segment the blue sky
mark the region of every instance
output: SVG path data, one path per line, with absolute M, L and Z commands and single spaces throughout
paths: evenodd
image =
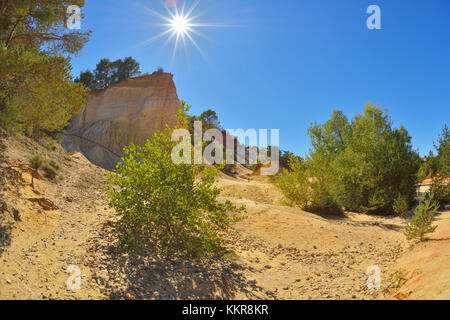
M 196 22 L 216 24 L 220 26 L 196 28 L 202 35 L 192 35 L 204 54 L 202 56 L 188 40 L 186 49 L 181 48 L 173 55 L 174 41 L 164 46 L 167 37 L 144 43 L 166 29 L 156 24 L 164 22 L 150 13 L 149 9 L 168 15 L 162 2 L 176 0 L 88 0 L 82 11 L 85 16 L 81 28 L 94 30 L 91 39 L 78 56 L 73 57 L 74 75 L 78 75 L 81 70 L 92 69 L 101 58 L 117 59 L 132 55 L 140 64 L 143 72 L 152 72 L 160 66 L 173 74 L 179 97 L 192 105 L 191 113 L 198 114 L 209 108 L 216 110 L 224 128 L 255 128 L 280 129 L 280 148 L 303 156 L 309 149 L 307 130 L 312 122 L 324 123 L 335 109 L 341 109 L 351 119 L 356 112 L 361 112 L 366 102 L 370 101 L 387 109 L 396 126 L 404 125 L 412 137 L 414 147 L 423 155 L 428 153 L 441 130 L 450 118 L 450 0 L 444 0 L 237 0 L 202 0 L 193 13 L 199 15 Z M 373 4 L 381 8 L 381 30 L 370 30 L 366 27 L 367 7 Z M 186 0 L 186 7 L 190 7 L 195 0 Z

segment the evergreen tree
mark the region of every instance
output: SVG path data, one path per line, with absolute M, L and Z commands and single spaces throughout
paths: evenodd
M 70 60 L 67 55 L 79 52 L 88 39 L 90 32 L 86 32 L 67 29 L 65 25 L 67 17 L 66 10 L 69 5 L 84 6 L 84 0 L 67 1 L 63 0 L 24 0 L 20 1 L 0 0 L 0 125 L 6 125 L 25 130 L 31 135 L 36 134 L 42 129 L 51 131 L 60 130 L 67 125 L 73 112 L 77 112 L 84 106 L 86 93 L 81 85 L 72 83 Z

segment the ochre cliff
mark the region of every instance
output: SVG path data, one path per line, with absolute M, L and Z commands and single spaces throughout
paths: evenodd
M 165 125 L 173 126 L 176 122 L 176 115 L 181 106 L 171 74 L 163 73 L 133 78 L 123 81 L 104 90 L 92 92 L 87 99 L 87 107 L 72 119 L 63 141 L 63 147 L 70 152 L 80 152 L 95 164 L 107 169 L 113 169 L 122 155 L 122 148 L 132 142 L 138 145 L 142 145 L 158 130 L 164 129 Z

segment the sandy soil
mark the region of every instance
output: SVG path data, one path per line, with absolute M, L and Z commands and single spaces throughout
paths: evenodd
M 0 299 L 388 299 L 395 293 L 397 299 L 404 296 L 394 290 L 402 284 L 397 261 L 407 247 L 402 231 L 406 221 L 400 218 L 350 214 L 340 217 L 322 217 L 282 205 L 282 197 L 266 177 L 252 177 L 245 171 L 237 178 L 221 175 L 219 185 L 223 190 L 221 197 L 246 206 L 248 218 L 236 224 L 225 235 L 228 252 L 223 259 L 195 261 L 176 258 L 169 260 L 127 254 L 118 247 L 113 231 L 114 213 L 108 206 L 103 192 L 106 171 L 92 165 L 80 154 L 69 155 L 59 147 L 52 152 L 28 140 L 19 141 L 9 138 L 1 144 L 0 176 Z M 435 282 L 441 277 L 448 279 L 448 257 L 440 246 L 448 240 L 438 240 L 449 235 L 441 226 L 435 240 L 413 248 L 423 253 L 424 258 L 433 259 L 437 255 L 440 260 L 431 266 Z M 27 158 L 36 152 L 61 163 L 60 178 L 53 182 L 43 178 L 36 179 L 33 188 Z M 367 290 L 367 267 L 377 265 L 381 270 L 381 290 Z M 67 290 L 67 280 L 71 275 L 66 272 L 70 265 L 80 269 L 81 289 L 73 291 Z M 403 297 L 421 297 L 420 288 L 427 288 L 414 282 L 401 288 L 409 293 Z M 442 280 L 442 287 L 424 290 L 429 298 L 449 296 L 441 288 L 450 286 Z M 402 258 L 401 266 L 405 268 L 414 264 L 412 250 Z M 49 210 L 49 204 L 57 206 L 56 210 Z M 430 272 L 425 265 L 422 274 Z M 440 219 L 448 218 L 447 213 L 441 215 Z
M 448 205 L 446 210 L 440 212 L 437 217 L 437 227 L 436 232 L 429 236 L 429 240 L 414 246 L 403 255 L 398 261 L 397 266 L 402 283 L 402 286 L 394 296 L 394 298 L 401 299 L 441 299 L 450 300 L 450 208 Z

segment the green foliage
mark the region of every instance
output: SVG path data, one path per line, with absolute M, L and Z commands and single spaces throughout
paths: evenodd
M 408 211 L 409 207 L 408 198 L 407 200 L 404 196 L 400 196 L 396 198 L 393 203 L 393 210 L 396 215 L 403 217 L 406 212 Z
M 107 179 L 108 183 L 107 192 L 110 199 L 109 203 L 116 211 L 120 217 L 118 228 L 122 244 L 132 251 L 139 249 L 148 249 L 160 254 L 168 255 L 182 253 L 197 256 L 222 253 L 223 241 L 217 232 L 228 229 L 231 222 L 238 220 L 238 216 L 231 218 L 228 213 L 244 211 L 245 207 L 237 208 L 229 201 L 220 204 L 217 199 L 221 190 L 214 186 L 217 169 L 212 166 L 185 164 L 178 165 L 173 163 L 171 156 L 172 149 L 178 142 L 171 141 L 170 137 L 173 129 L 166 127 L 165 132 L 158 132 L 143 146 L 136 146 L 132 144 L 124 148 L 124 159 L 117 166 L 114 173 L 109 174 Z M 185 113 L 188 109 L 183 101 L 183 108 L 176 128 L 188 128 L 188 119 Z
M 447 125 L 445 125 L 442 131 L 439 135 L 439 139 L 434 145 L 437 152 L 436 157 L 431 150 L 423 163 L 418 174 L 419 181 L 421 181 L 420 179 L 424 177 L 426 172 L 426 177 L 450 177 L 450 132 Z
M 279 161 L 280 165 L 280 169 L 281 168 L 293 171 L 292 170 L 294 169 L 291 167 L 290 166 L 291 160 L 290 160 L 292 157 L 297 158 L 298 161 L 303 162 L 304 160 L 299 156 L 294 155 L 292 152 L 288 151 L 280 151 Z
M 75 54 L 79 52 L 87 41 L 91 32 L 87 31 L 71 30 L 66 28 L 67 10 L 68 6 L 75 5 L 83 8 L 85 0 L 23 0 L 19 1 L 7 0 L 2 0 L 0 8 L 0 43 L 5 49 L 18 48 L 25 50 L 32 50 L 36 48 L 42 48 L 51 55 L 66 53 Z
M 439 207 L 438 203 L 433 199 L 433 194 L 428 197 L 423 202 L 419 204 L 415 210 L 414 216 L 410 222 L 406 227 L 404 233 L 408 240 L 417 240 L 421 241 L 425 240 L 426 235 L 434 232 L 437 227 L 432 224 L 436 221 L 435 214 Z
M 334 111 L 332 118 L 322 125 L 315 123 L 309 130 L 312 147 L 302 167 L 297 166 L 279 177 L 277 184 L 288 200 L 298 205 L 293 199 L 300 199 L 301 206 L 312 212 L 323 213 L 341 213 L 343 207 L 348 210 L 367 213 L 384 211 L 393 212 L 394 201 L 398 198 L 404 198 L 407 203 L 413 198 L 415 191 L 416 176 L 420 160 L 417 153 L 412 150 L 411 139 L 404 128 L 392 129 L 392 124 L 389 118 L 380 108 L 368 103 L 363 114 L 357 114 L 350 124 L 343 111 Z
M 41 168 L 44 162 L 41 156 L 37 155 L 35 155 L 29 160 L 30 166 L 32 169 L 37 170 Z
M 447 125 L 445 125 L 439 137 L 438 143 L 435 147 L 438 153 L 436 160 L 436 165 L 440 175 L 443 177 L 450 177 L 450 131 Z
M 43 146 L 47 151 L 51 152 L 56 151 L 56 146 L 54 145 L 50 145 L 44 144 Z
M 217 115 L 216 111 L 209 109 L 205 111 L 199 116 L 188 116 L 189 120 L 189 129 L 192 135 L 194 134 L 194 122 L 199 120 L 202 124 L 202 128 L 204 132 L 210 129 L 217 129 L 222 130 L 220 122 Z
M 388 212 L 392 210 L 394 200 L 398 197 L 404 197 L 408 202 L 414 197 L 415 191 L 416 176 L 420 161 L 418 154 L 412 150 L 411 139 L 404 127 L 393 129 L 391 120 L 380 108 L 368 103 L 363 114 L 356 115 L 351 124 L 347 135 L 344 140 L 345 148 L 337 151 L 329 166 L 330 180 L 330 191 L 337 203 L 351 211 L 371 213 L 372 212 Z
M 164 69 L 162 67 L 158 67 L 158 69 L 151 74 L 163 74 L 164 73 Z
M 30 136 L 35 135 L 41 130 L 51 131 L 59 131 L 67 125 L 73 113 L 77 113 L 84 106 L 86 93 L 81 86 L 72 82 L 70 75 L 71 69 L 69 59 L 58 56 L 51 56 L 47 54 L 16 49 L 7 49 L 0 47 L 0 101 L 4 102 L 3 106 L 0 105 L 0 113 L 4 119 L 8 118 L 10 122 L 15 124 L 18 129 L 25 130 Z
M 141 73 L 139 63 L 131 57 L 126 57 L 124 60 L 120 59 L 111 62 L 109 59 L 103 58 L 96 66 L 94 72 L 88 70 L 81 72 L 79 77 L 75 79 L 75 82 L 83 84 L 85 89 L 95 90 L 104 89 L 123 80 L 140 75 Z
M 440 208 L 442 209 L 444 208 L 446 204 L 450 203 L 450 184 L 448 183 L 444 183 L 443 178 L 441 177 L 435 177 L 429 191 L 426 195 L 426 198 L 430 198 L 433 197 L 433 201 L 434 200 L 438 203 Z
M 427 178 L 431 175 L 431 171 L 430 166 L 427 160 L 426 161 L 422 161 L 417 174 L 417 181 L 420 182 L 421 182 Z
M 38 134 L 42 129 L 49 132 L 59 131 L 66 126 L 72 114 L 77 112 L 84 106 L 86 93 L 82 86 L 72 83 L 70 60 L 63 54 L 71 54 L 79 52 L 88 39 L 90 31 L 84 32 L 69 30 L 65 27 L 67 6 L 73 4 L 81 7 L 85 4 L 83 0 L 68 1 L 32 0 L 16 1 L 2 0 L 0 8 L 0 125 L 9 128 L 27 132 L 31 136 Z
M 276 176 L 274 182 L 275 184 L 283 194 L 287 200 L 287 204 L 293 206 L 298 206 L 303 209 L 307 208 L 311 200 L 312 194 L 312 188 L 309 180 L 308 179 L 308 173 L 304 164 L 296 157 L 290 155 L 288 156 L 287 165 L 291 169 L 285 170 Z
M 84 87 L 86 89 L 93 90 L 97 90 L 101 89 L 92 71 L 88 70 L 80 72 L 80 76 L 75 79 L 74 82 L 77 83 L 81 83 Z
M 335 177 L 333 172 L 331 171 L 332 165 L 338 155 L 342 153 L 347 147 L 349 137 L 351 133 L 351 129 L 347 118 L 342 111 L 334 111 L 331 118 L 324 125 L 313 124 L 310 128 L 308 132 L 310 136 L 312 148 L 307 156 L 306 163 L 312 183 L 313 191 L 312 200 L 315 204 L 311 207 L 311 211 L 330 212 L 336 212 L 341 211 L 341 207 L 337 202 L 331 193 Z
M 55 169 L 58 170 L 60 169 L 60 165 L 54 160 L 50 160 L 48 164 Z
M 29 159 L 30 166 L 34 171 L 31 176 L 32 178 L 31 185 L 33 188 L 34 184 L 34 180 L 35 174 L 37 174 L 39 169 L 43 166 L 44 162 L 41 156 L 40 155 L 36 155 Z
M 53 166 L 48 163 L 44 163 L 42 166 L 42 171 L 43 169 L 44 175 L 45 177 L 51 180 L 53 180 L 56 178 L 57 174 L 57 169 L 53 167 Z

